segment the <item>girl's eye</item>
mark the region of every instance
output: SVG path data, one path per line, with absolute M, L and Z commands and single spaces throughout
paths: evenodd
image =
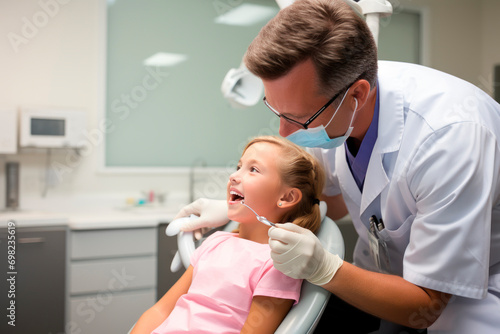
M 250 170 L 252 172 L 259 172 L 259 170 L 255 167 L 251 167 Z
M 236 168 L 236 171 L 238 171 L 242 168 L 241 167 L 239 164 Z

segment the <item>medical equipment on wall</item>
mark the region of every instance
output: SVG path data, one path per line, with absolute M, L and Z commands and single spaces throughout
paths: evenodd
M 20 113 L 20 120 L 19 143 L 20 147 L 53 148 L 76 148 L 83 145 L 85 123 L 85 115 L 84 111 L 63 109 L 58 110 L 48 109 L 22 109 Z
M 241 63 L 238 69 L 233 68 L 229 70 L 222 83 L 221 90 L 223 95 L 230 103 L 234 108 L 243 108 L 255 105 L 260 101 L 263 91 L 263 85 L 260 79 L 254 75 Z M 376 43 L 378 43 L 379 23 L 380 18 L 392 15 L 392 6 L 390 2 L 386 0 L 343 0 L 358 12 L 365 17 L 366 22 L 372 33 Z M 295 0 L 276 0 L 278 6 L 282 9 L 293 3 Z
M 46 159 L 44 183 L 42 187 L 42 197 L 46 196 L 49 188 L 56 185 L 61 182 L 63 176 L 69 168 L 61 163 L 53 164 L 51 156 L 53 150 L 64 149 L 75 150 L 71 155 L 71 163 L 74 167 L 81 156 L 81 150 L 87 147 L 91 144 L 95 145 L 95 138 L 89 139 L 90 135 L 86 130 L 86 115 L 84 111 L 75 109 L 54 109 L 46 107 L 44 108 L 21 108 L 19 116 L 19 148 L 25 148 L 46 151 Z

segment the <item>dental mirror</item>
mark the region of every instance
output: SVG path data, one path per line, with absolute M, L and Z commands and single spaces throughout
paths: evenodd
M 258 215 L 253 209 L 246 204 L 245 204 L 243 200 L 242 199 L 241 204 L 245 206 L 253 212 L 256 216 L 258 221 L 263 223 L 269 226 L 275 226 L 275 223 L 273 223 L 268 220 L 263 216 Z

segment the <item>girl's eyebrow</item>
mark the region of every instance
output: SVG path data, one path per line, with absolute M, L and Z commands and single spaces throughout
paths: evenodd
M 259 166 L 263 164 L 258 160 L 253 158 L 247 161 L 243 161 L 247 164 L 251 164 L 250 165 L 254 164 L 258 164 Z M 242 159 L 240 159 L 238 163 L 238 165 L 241 165 L 242 163 Z
M 256 159 L 251 159 L 245 162 L 248 164 L 261 164 L 259 163 L 261 162 Z M 241 160 L 240 161 L 241 163 Z

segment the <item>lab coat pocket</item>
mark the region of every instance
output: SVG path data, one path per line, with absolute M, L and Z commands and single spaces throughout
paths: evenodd
M 390 230 L 390 225 L 379 231 L 379 237 L 386 242 L 389 254 L 391 264 L 391 268 L 393 273 L 402 273 L 402 263 L 403 257 L 405 250 L 408 245 L 410 236 L 410 230 L 414 220 L 416 216 L 411 215 L 398 228 L 394 230 Z
M 397 229 L 391 230 L 390 226 L 386 225 L 379 233 L 380 236 L 384 241 L 393 243 L 399 245 L 407 244 L 409 240 L 409 232 L 415 218 L 415 215 L 410 215 Z

